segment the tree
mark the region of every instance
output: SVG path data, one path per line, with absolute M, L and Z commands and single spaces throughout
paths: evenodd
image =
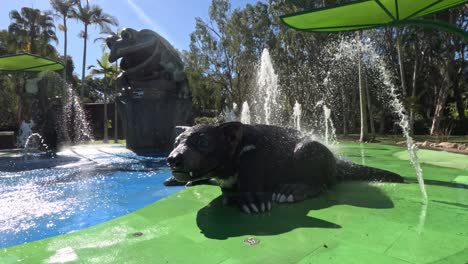
M 317 106 L 320 101 L 332 108 L 332 119 L 336 122 L 338 131 L 359 133 L 361 123 L 365 126 L 370 118 L 371 129 L 373 124 L 372 109 L 376 109 L 380 114 L 382 132 L 397 132 L 398 128 L 394 125 L 396 116 L 389 111 L 388 82 L 384 82 L 382 74 L 388 77 L 403 96 L 399 96 L 410 116 L 411 131 L 420 132 L 434 124 L 443 130 L 447 122 L 466 120 L 465 116 L 468 90 L 467 80 L 468 44 L 461 39 L 433 29 L 406 27 L 396 33 L 395 28 L 384 28 L 366 31 L 362 40 L 366 47 L 362 59 L 357 59 L 356 31 L 333 34 L 304 32 L 291 29 L 283 25 L 278 16 L 284 14 L 331 5 L 340 2 L 336 0 L 312 1 L 281 1 L 273 0 L 232 10 L 227 0 L 213 0 L 209 10 L 209 19 L 203 20 L 197 17 L 195 30 L 191 35 L 190 50 L 183 55 L 195 107 L 199 113 L 216 105 L 217 110 L 233 103 L 240 104 L 250 96 L 255 87 L 255 73 L 262 49 L 267 47 L 272 58 L 281 93 L 279 101 L 282 106 L 283 122 L 288 120 L 296 100 L 302 105 L 302 118 L 311 122 L 304 127 L 319 132 L 323 126 L 323 109 Z M 438 18 L 468 31 L 468 6 L 462 6 L 427 18 Z M 369 115 L 361 119 L 360 88 L 363 99 L 362 109 Z M 386 65 L 384 70 L 375 64 L 374 55 Z M 361 80 L 357 69 L 361 60 Z
M 0 76 L 0 128 L 10 127 L 14 127 L 16 124 L 16 115 L 18 111 L 19 105 L 18 97 L 15 88 L 12 78 L 8 78 L 7 76 Z
M 91 69 L 91 75 L 103 75 L 104 81 L 104 86 L 99 92 L 103 93 L 104 107 L 104 137 L 103 142 L 108 144 L 108 128 L 107 105 L 107 100 L 109 93 L 111 89 L 111 82 L 117 77 L 118 71 L 108 60 L 109 54 L 104 52 L 100 60 L 96 60 L 99 67 L 92 65 L 87 68 Z
M 190 53 L 185 56 L 189 81 L 196 83 L 203 82 L 202 89 L 209 90 L 216 90 L 220 92 L 219 102 L 221 107 L 235 103 L 240 105 L 248 99 L 251 90 L 257 62 L 263 49 L 267 45 L 270 34 L 270 23 L 267 5 L 262 3 L 254 5 L 248 5 L 243 9 L 231 10 L 229 1 L 221 0 L 213 0 L 209 9 L 209 20 L 205 21 L 197 17 L 195 30 L 191 35 Z M 204 90 L 195 91 L 191 88 L 197 103 L 205 101 L 202 96 L 198 97 L 196 93 Z M 199 74 L 203 77 L 194 77 Z M 213 101 L 219 100 L 212 97 Z
M 23 7 L 20 12 L 14 10 L 10 12 L 10 18 L 12 22 L 9 26 L 8 31 L 14 35 L 18 50 L 46 56 L 56 57 L 57 52 L 53 46 L 48 43 L 52 41 L 58 42 L 55 32 L 55 27 L 52 16 L 48 13 L 45 13 L 37 9 L 27 7 Z
M 63 31 L 64 33 L 64 55 L 63 53 L 64 63 L 65 67 L 63 71 L 63 77 L 66 82 L 67 78 L 67 46 L 68 42 L 67 35 L 68 30 L 67 25 L 67 19 L 71 17 L 73 13 L 73 8 L 76 4 L 77 0 L 50 0 L 50 3 L 52 7 L 61 18 L 62 18 L 63 24 L 59 25 L 59 29 Z
M 6 30 L 1 30 L 0 33 L 0 56 L 12 53 L 15 53 L 17 48 L 16 43 L 15 37 L 11 33 Z
M 87 47 L 88 31 L 88 26 L 94 24 L 98 26 L 103 30 L 109 27 L 109 25 L 118 25 L 117 19 L 114 17 L 104 12 L 99 6 L 95 5 L 90 6 L 88 0 L 87 0 L 86 5 L 82 5 L 81 1 L 79 0 L 78 1 L 77 9 L 73 9 L 72 16 L 83 23 L 84 27 L 84 31 L 80 34 L 84 41 L 83 53 L 82 74 L 82 84 L 80 92 L 80 98 L 83 99 L 84 93 L 85 80 L 86 58 Z
M 123 29 L 117 29 L 115 32 L 107 28 L 100 32 L 100 34 L 105 34 L 108 36 L 104 37 L 99 37 L 95 39 L 94 38 L 94 42 L 101 41 L 102 43 L 102 48 L 103 52 L 108 48 L 107 46 L 106 39 L 110 36 L 111 36 L 115 37 L 120 35 L 122 30 Z M 114 95 L 114 121 L 113 125 L 114 129 L 114 143 L 118 143 L 118 105 L 116 95 Z M 114 73 L 115 75 L 113 79 L 114 80 L 116 79 L 118 74 L 120 71 L 118 64 L 118 60 L 116 60 L 115 63 L 115 71 Z
M 444 37 L 441 41 L 441 46 L 443 47 L 442 58 L 439 65 L 439 73 L 442 81 L 441 86 L 437 93 L 434 113 L 430 130 L 430 135 L 439 135 L 444 133 L 442 125 L 446 114 L 447 102 L 449 98 L 449 94 L 452 90 L 456 97 L 456 102 L 458 105 L 462 104 L 459 85 L 465 71 L 464 67 L 466 66 L 465 56 L 468 51 L 466 49 L 467 46 L 465 41 L 457 36 L 445 32 L 440 34 Z M 439 15 L 444 16 L 445 21 L 453 25 L 468 28 L 467 24 L 468 22 L 468 6 L 463 9 L 456 9 L 452 12 L 448 11 Z M 464 120 L 464 113 L 460 113 L 463 107 L 464 106 L 459 106 L 459 118 L 462 127 L 465 127 Z M 456 62 L 460 60 L 460 64 Z M 460 46 L 463 47 L 460 51 Z

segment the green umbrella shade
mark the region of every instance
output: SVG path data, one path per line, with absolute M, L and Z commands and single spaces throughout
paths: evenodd
M 27 53 L 20 53 L 22 54 L 17 54 L 2 56 L 0 56 L 0 71 L 14 72 L 27 71 L 32 72 L 36 72 L 48 70 L 52 71 L 61 70 L 65 67 L 63 64 L 57 61 L 31 54 Z
M 468 0 L 361 0 L 341 5 L 317 9 L 281 16 L 281 20 L 287 25 L 295 29 L 306 31 L 329 32 L 365 29 L 383 26 L 388 26 L 407 23 L 410 24 L 421 24 L 415 22 L 415 18 L 444 10 L 468 2 Z

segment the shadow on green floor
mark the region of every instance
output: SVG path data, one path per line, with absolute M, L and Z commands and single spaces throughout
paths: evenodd
M 234 207 L 227 207 L 222 205 L 222 196 L 217 197 L 206 206 L 200 209 L 197 214 L 197 224 L 201 231 L 207 238 L 223 240 L 233 237 L 248 235 L 256 235 L 261 236 L 276 235 L 288 232 L 297 228 L 324 228 L 339 229 L 343 226 L 324 220 L 309 216 L 309 214 L 313 215 L 315 211 L 338 205 L 346 205 L 376 209 L 389 209 L 394 207 L 393 203 L 387 195 L 383 193 L 380 189 L 366 183 L 354 183 L 350 184 L 346 184 L 346 191 L 344 191 L 338 186 L 339 191 L 335 190 L 331 190 L 317 198 L 311 199 L 298 203 L 293 206 L 286 204 L 274 204 L 272 208 L 271 212 L 263 214 L 251 214 L 239 213 L 239 209 Z M 358 193 L 362 195 L 356 195 Z
M 452 182 L 441 181 L 437 180 L 433 180 L 425 179 L 424 181 L 425 185 L 432 185 L 445 187 L 454 188 L 464 189 L 468 189 L 468 185 L 460 183 Z M 417 184 L 418 183 L 417 179 L 413 178 L 409 178 L 405 177 L 404 179 L 405 183 Z

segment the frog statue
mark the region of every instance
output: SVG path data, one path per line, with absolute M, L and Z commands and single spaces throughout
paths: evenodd
M 165 39 L 157 33 L 151 30 L 145 29 L 138 31 L 131 28 L 124 28 L 120 35 L 112 35 L 106 38 L 106 43 L 110 50 L 109 61 L 114 62 L 120 58 L 122 58 L 120 65 L 122 72 L 117 79 L 117 87 L 124 90 L 132 86 L 132 82 L 137 82 L 162 79 L 176 83 L 176 91 L 170 91 L 176 93 L 178 97 L 189 98 L 189 93 L 183 63 L 176 49 Z
M 117 108 L 123 122 L 127 147 L 134 150 L 148 149 L 165 151 L 170 149 L 174 140 L 174 126 L 191 124 L 192 116 L 192 105 L 190 92 L 184 70 L 184 65 L 176 49 L 165 39 L 157 33 L 148 29 L 138 30 L 126 28 L 118 35 L 113 35 L 106 38 L 106 44 L 110 48 L 109 61 L 114 62 L 121 58 L 120 67 L 122 71 L 115 83 L 116 87 L 121 95 L 117 99 Z

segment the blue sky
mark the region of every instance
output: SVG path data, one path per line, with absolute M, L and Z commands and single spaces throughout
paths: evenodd
M 211 0 L 90 0 L 90 4 L 96 4 L 103 8 L 104 11 L 116 17 L 119 21 L 119 28 L 130 27 L 138 30 L 145 28 L 153 30 L 159 33 L 174 45 L 177 49 L 181 50 L 188 49 L 190 39 L 189 35 L 194 29 L 196 16 L 208 20 L 208 10 Z M 44 10 L 51 10 L 48 0 L 0 0 L 0 29 L 7 29 L 10 23 L 9 12 L 14 9 L 18 10 L 24 6 L 32 7 Z M 79 32 L 83 29 L 83 25 L 72 19 L 68 22 L 68 33 L 69 39 L 68 52 L 73 58 L 75 65 L 75 71 L 81 78 L 81 71 L 83 43 L 83 39 L 78 37 Z M 98 28 L 91 26 L 89 36 L 88 44 L 87 65 L 96 64 L 96 59 L 100 59 L 102 52 L 102 46 L 100 42 L 93 43 L 94 38 L 100 37 Z M 232 8 L 243 7 L 249 3 L 254 4 L 258 0 L 231 0 Z M 57 29 L 56 32 L 59 39 L 59 44 L 55 45 L 58 51 L 63 54 L 63 32 Z M 56 20 L 56 25 L 60 24 L 62 20 Z

